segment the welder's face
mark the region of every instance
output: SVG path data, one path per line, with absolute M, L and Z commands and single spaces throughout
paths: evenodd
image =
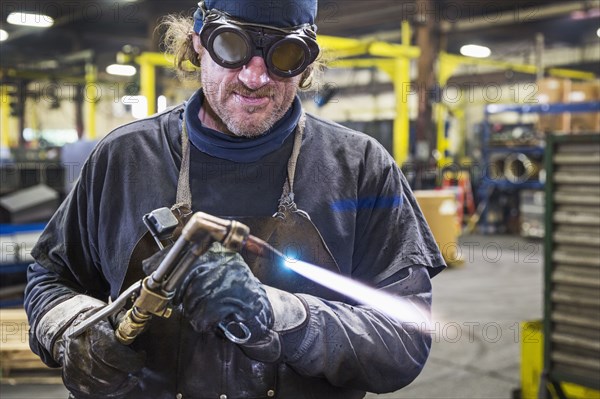
M 276 76 L 268 72 L 264 59 L 259 56 L 252 57 L 248 63 L 238 68 L 232 69 L 222 67 L 215 63 L 207 51 L 200 45 L 198 36 L 194 34 L 194 45 L 197 52 L 202 52 L 201 61 L 201 81 L 206 101 L 212 112 L 201 113 L 203 124 L 214 129 L 239 136 L 250 137 L 260 136 L 272 127 L 288 110 L 296 94 L 301 75 L 285 78 Z

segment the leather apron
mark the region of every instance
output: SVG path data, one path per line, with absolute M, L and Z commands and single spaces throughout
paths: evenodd
M 237 345 L 214 333 L 197 333 L 182 315 L 181 308 L 176 308 L 169 319 L 153 318 L 147 331 L 140 335 L 132 345 L 136 349 L 147 353 L 146 366 L 140 373 L 140 391 L 131 393 L 128 397 L 179 398 L 310 398 L 361 398 L 363 393 L 333 387 L 323 379 L 302 377 L 284 363 L 263 363 L 247 357 Z M 277 211 L 270 217 L 234 217 L 250 227 L 251 234 L 260 237 L 288 256 L 314 264 L 339 273 L 340 269 L 318 230 L 306 212 L 298 208 L 294 200 L 294 175 L 303 135 L 305 118 L 303 113 L 296 129 L 292 155 L 288 161 L 287 176 Z M 268 259 L 258 258 L 247 253 L 241 253 L 250 267 L 262 283 L 293 293 L 305 293 L 331 300 L 342 299 L 339 295 L 291 271 L 276 265 Z M 192 214 L 192 202 L 189 176 L 190 160 L 189 140 L 184 122 L 182 132 L 182 159 L 177 188 L 177 200 L 172 209 L 185 218 Z M 140 239 L 132 252 L 123 287 L 127 287 L 132 283 L 145 276 L 140 263 L 157 251 L 157 247 L 149 233 Z M 225 218 L 229 215 L 216 215 Z

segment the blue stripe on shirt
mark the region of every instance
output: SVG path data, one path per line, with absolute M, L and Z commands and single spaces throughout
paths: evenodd
M 403 202 L 402 196 L 393 196 L 391 197 L 369 197 L 354 199 L 346 199 L 335 201 L 331 206 L 332 210 L 336 212 L 342 212 L 355 211 L 363 209 L 399 208 Z

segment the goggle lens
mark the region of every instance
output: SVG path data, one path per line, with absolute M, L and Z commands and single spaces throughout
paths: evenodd
M 289 40 L 285 40 L 278 44 L 271 50 L 270 61 L 274 67 L 280 71 L 288 73 L 295 71 L 303 65 L 306 57 L 305 53 L 306 49 L 294 41 Z
M 227 31 L 219 34 L 215 37 L 212 44 L 215 54 L 225 63 L 233 65 L 243 61 L 250 50 L 247 43 L 242 36 L 234 32 Z

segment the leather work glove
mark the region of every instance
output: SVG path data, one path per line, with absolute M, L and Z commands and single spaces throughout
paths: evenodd
M 240 322 L 247 326 L 251 334 L 250 341 L 240 345 L 249 357 L 262 361 L 276 361 L 282 358 L 282 346 L 280 340 L 280 334 L 296 330 L 307 323 L 307 306 L 295 295 L 264 285 L 258 280 L 240 255 L 227 249 L 218 243 L 214 243 L 207 253 L 200 257 L 198 265 L 192 270 L 182 285 L 178 293 L 179 301 L 183 304 L 184 314 L 189 320 L 194 329 L 199 332 L 214 331 L 220 323 L 226 324 L 232 321 Z M 235 336 L 242 335 L 240 330 L 236 333 L 229 329 Z
M 263 287 L 240 255 L 227 249 L 218 243 L 214 243 L 211 247 L 199 260 L 198 264 L 189 274 L 184 281 L 179 291 L 180 295 L 175 301 L 183 304 L 184 315 L 188 318 L 194 329 L 199 332 L 213 331 L 221 323 L 226 324 L 232 321 L 242 322 L 249 328 L 251 335 L 251 341 L 259 340 L 265 335 L 273 324 L 272 315 L 272 310 Z
M 76 398 L 94 399 L 107 398 L 125 398 L 130 391 L 135 388 L 138 382 L 137 378 L 131 375 L 141 369 L 144 364 L 143 355 L 120 343 L 116 339 L 113 326 L 107 320 L 102 320 L 77 337 L 73 338 L 68 337 L 71 331 L 78 323 L 86 318 L 86 314 L 97 307 L 97 303 L 104 304 L 92 298 L 82 295 L 78 295 L 52 309 L 43 317 L 40 324 L 45 323 L 49 326 L 37 325 L 36 330 L 38 336 L 45 337 L 54 359 L 62 366 L 62 374 L 64 385 Z M 87 310 L 79 311 L 81 302 L 85 303 Z M 76 313 L 68 311 L 70 302 Z M 54 330 L 55 326 L 62 326 L 58 332 Z M 67 323 L 63 323 L 68 318 Z

